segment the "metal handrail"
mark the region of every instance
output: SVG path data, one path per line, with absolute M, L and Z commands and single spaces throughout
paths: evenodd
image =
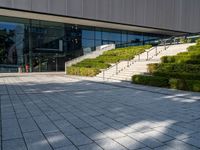
M 119 62 L 116 63 L 110 67 L 106 69 L 104 69 L 102 70 L 103 76 L 103 81 L 105 78 L 105 73 L 106 71 L 111 69 L 115 67 L 116 69 L 116 74 L 118 74 L 118 66 Z
M 157 50 L 157 46 L 156 46 L 154 47 L 153 47 L 149 50 L 145 51 L 147 54 L 147 59 L 145 60 L 149 60 L 153 58 L 153 57 L 158 55 L 162 50 L 159 52 Z M 110 67 L 106 69 L 102 70 L 103 76 L 103 80 L 105 80 L 105 75 L 106 71 L 111 69 L 115 67 L 116 69 L 116 71 L 114 75 L 116 75 L 125 69 L 125 68 L 121 70 L 119 70 L 118 66 L 119 62 L 116 63 Z M 134 57 L 132 60 L 128 60 L 127 63 L 127 67 L 126 68 L 130 67 L 130 66 L 136 62 L 137 62 L 137 60 L 134 60 Z M 150 59 L 149 57 L 149 53 L 152 51 L 155 50 L 155 55 L 153 55 Z M 164 43 L 164 50 L 166 50 L 170 47 L 168 46 L 167 48 L 166 43 Z M 140 57 L 141 54 L 139 54 L 135 56 L 138 56 L 138 60 L 139 62 L 141 60 Z M 111 76 L 113 76 L 112 74 Z
M 155 56 L 156 56 L 163 51 L 168 49 L 172 44 L 173 46 L 173 40 L 174 42 L 177 37 L 178 36 L 176 36 L 172 36 L 172 37 L 164 39 L 157 40 L 161 43 L 165 42 L 164 43 L 163 45 L 162 44 L 158 44 L 157 46 L 151 48 L 150 50 L 146 51 L 147 55 L 147 59 L 145 60 L 149 60 L 151 59 Z M 105 75 L 106 71 L 111 69 L 115 67 L 116 67 L 116 72 L 115 76 L 116 75 L 122 70 L 119 70 L 118 66 L 119 62 L 118 62 L 112 66 L 108 68 L 103 70 L 103 80 L 105 79 Z M 137 60 L 131 59 L 133 60 L 128 60 L 127 63 L 127 68 L 129 67 L 136 62 L 137 62 Z M 150 59 L 149 57 L 149 53 L 153 51 L 154 49 L 155 51 L 155 55 L 153 55 Z M 164 46 L 164 49 L 161 49 L 161 51 L 158 51 L 158 46 L 163 46 Z M 140 57 L 141 54 L 139 54 L 135 56 L 138 56 L 138 61 L 140 61 L 141 60 Z M 167 45 L 167 41 L 170 41 L 169 45 L 168 43 Z M 185 36 L 186 38 L 189 37 L 189 34 L 187 37 Z M 179 36 L 180 38 L 184 36 Z M 196 33 L 199 35 L 200 33 Z M 117 45 L 116 46 L 117 48 Z
M 117 74 L 121 72 L 119 71 L 122 71 L 126 68 L 124 68 L 120 70 L 119 70 L 118 66 L 119 62 L 116 63 L 110 67 L 106 69 L 104 69 L 102 70 L 103 76 L 103 81 L 105 78 L 105 73 L 106 71 L 111 69 L 115 67 L 116 69 L 115 74 L 113 75 L 117 75 Z M 134 61 L 128 60 L 127 63 L 127 67 L 129 67 L 136 62 L 138 62 L 136 60 Z M 138 56 L 138 60 L 140 61 L 140 55 L 142 54 L 137 54 L 134 56 Z M 148 51 L 146 51 L 147 53 L 153 50 L 154 49 L 156 48 L 154 47 L 153 47 Z M 135 58 L 131 59 L 134 60 L 134 59 Z M 111 76 L 113 76 L 112 74 Z

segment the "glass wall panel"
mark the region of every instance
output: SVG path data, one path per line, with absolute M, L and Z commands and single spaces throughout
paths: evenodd
M 4 17 L 0 16 L 0 73 L 5 66 L 10 69 L 15 68 L 15 70 L 20 66 L 31 65 L 34 72 L 35 71 L 63 71 L 65 62 L 69 60 L 93 51 L 94 51 L 96 46 L 113 43 L 123 47 L 124 46 L 129 46 L 147 44 L 155 44 L 154 40 L 163 36 L 159 35 L 140 33 L 128 31 L 123 31 L 111 29 L 99 28 L 69 24 L 59 23 L 46 21 L 36 20 L 24 19 L 9 17 Z
M 102 40 L 109 40 L 110 34 L 111 33 L 107 32 L 103 31 L 102 34 Z
M 82 39 L 82 44 L 83 48 L 92 47 L 94 47 L 94 40 Z
M 95 40 L 95 46 L 99 46 L 102 45 L 102 40 Z
M 63 41 L 65 33 L 64 26 L 64 24 L 58 23 L 54 23 L 43 21 L 38 21 L 40 22 L 34 21 L 32 21 L 31 29 L 32 33 L 31 33 L 33 45 L 33 49 L 36 50 L 46 51 L 53 50 L 61 50 L 60 45 L 60 41 Z
M 98 27 L 95 31 L 95 39 L 101 40 L 102 38 L 102 34 L 101 29 L 98 29 Z
M 123 32 L 122 35 L 122 43 L 124 43 L 128 41 L 128 38 L 127 33 Z
M 94 36 L 95 32 L 91 30 L 82 30 L 82 38 L 89 39 L 94 39 L 94 38 L 95 34 Z
M 121 41 L 121 33 L 110 32 L 109 40 L 114 41 Z
M 0 64 L 7 64 L 13 65 L 22 64 L 23 62 L 23 58 L 24 40 L 24 30 L 25 26 L 23 24 L 6 22 L 0 22 Z

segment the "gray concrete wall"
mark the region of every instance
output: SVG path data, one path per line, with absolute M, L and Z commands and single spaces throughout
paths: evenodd
M 61 15 L 68 16 L 84 18 L 96 20 L 113 22 L 125 24 L 135 25 L 149 27 L 172 30 L 188 32 L 200 32 L 200 0 L 0 0 L 0 7 L 12 8 L 37 12 L 41 12 L 51 14 Z

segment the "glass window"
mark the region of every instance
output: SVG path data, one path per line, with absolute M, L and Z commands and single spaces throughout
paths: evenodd
M 143 35 L 141 34 L 137 34 L 131 33 L 129 34 L 128 35 L 128 42 L 132 43 L 136 43 L 136 45 L 141 43 L 143 40 Z
M 95 40 L 95 46 L 101 46 L 102 45 L 102 41 L 100 40 Z
M 102 38 L 102 31 L 101 33 L 100 29 L 97 29 L 95 32 L 95 39 L 101 40 Z
M 94 39 L 94 31 L 90 30 L 82 30 L 82 38 L 87 39 Z
M 121 41 L 121 33 L 119 32 L 117 32 L 113 30 L 104 30 L 106 31 L 102 32 L 102 40 L 117 41 Z
M 108 32 L 102 32 L 102 40 L 109 40 L 110 33 Z
M 82 39 L 82 46 L 85 48 L 90 47 L 94 47 L 94 40 Z
M 114 41 L 121 41 L 121 33 L 111 32 L 110 33 L 109 40 Z
M 24 42 L 25 28 L 24 24 L 19 23 L 1 22 L 0 23 L 0 60 L 0 64 L 8 64 L 17 65 L 22 63 L 23 52 L 24 48 Z
M 122 42 L 127 42 L 127 34 L 126 33 L 122 33 Z

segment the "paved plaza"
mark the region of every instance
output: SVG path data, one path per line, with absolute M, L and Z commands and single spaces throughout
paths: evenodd
M 127 83 L 99 83 L 80 78 L 73 78 L 57 74 L 40 74 L 20 75 L 14 74 L 0 74 L 0 81 L 1 119 L 1 144 L 0 149 L 5 150 L 149 150 L 153 149 L 158 150 L 196 150 L 200 149 L 200 93 L 195 93 L 134 85 Z

